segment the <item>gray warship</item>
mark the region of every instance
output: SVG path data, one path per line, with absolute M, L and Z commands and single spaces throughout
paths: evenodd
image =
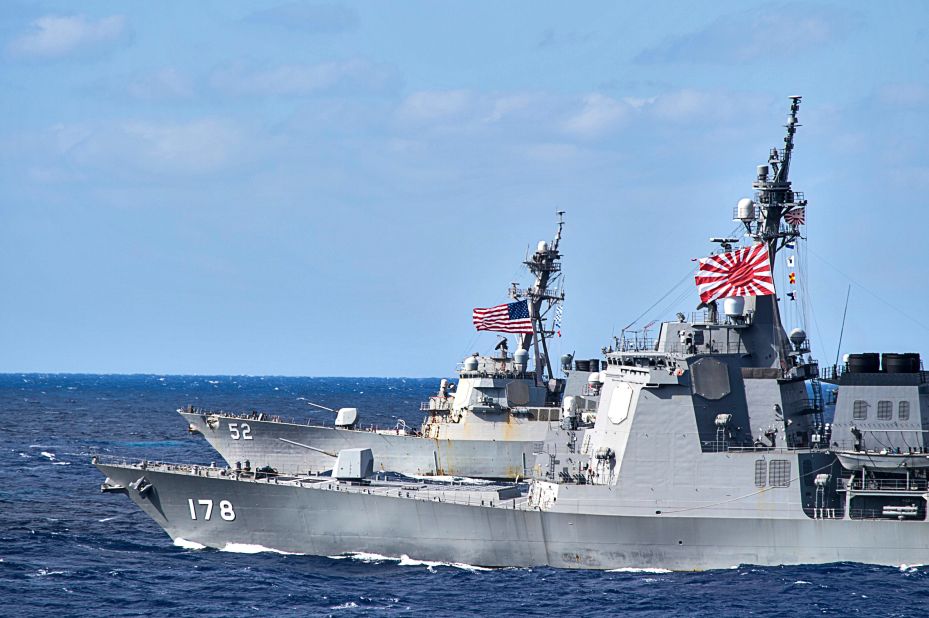
M 459 365 L 457 383 L 442 379 L 436 394 L 420 406 L 426 417 L 419 428 L 409 427 L 402 420 L 393 428 L 362 427 L 358 409 L 346 406 L 337 410 L 313 404 L 335 414 L 334 424 L 288 422 L 276 416 L 257 412 L 242 414 L 209 411 L 190 407 L 178 410 L 192 433 L 202 434 L 227 463 L 250 468 L 270 468 L 281 473 L 321 473 L 332 469 L 339 451 L 348 448 L 371 448 L 378 470 L 413 475 L 506 479 L 525 478 L 541 471 L 534 468 L 538 453 L 552 453 L 559 445 L 580 444 L 595 415 L 600 386 L 599 359 L 574 361 L 573 355 L 562 356 L 558 376 L 552 367 L 547 342 L 555 334 L 554 309 L 564 301 L 564 290 L 560 289 L 563 212 L 559 212 L 557 229 L 552 242 L 540 241 L 524 263 L 535 281 L 524 289 L 514 283 L 508 292 L 513 301 L 525 301 L 531 331 L 517 334 L 517 350 L 511 355 L 506 337 L 501 335 L 493 355 L 471 355 Z
M 331 555 L 359 552 L 486 566 L 549 566 L 588 569 L 645 568 L 700 570 L 747 564 L 771 565 L 847 561 L 885 565 L 920 564 L 929 560 L 929 525 L 926 520 L 929 413 L 929 385 L 917 354 L 853 355 L 821 374 L 802 330 L 786 332 L 774 288 L 776 257 L 800 240 L 805 200 L 788 179 L 801 97 L 792 97 L 784 147 L 773 150 L 753 181 L 754 197 L 740 201 L 735 214 L 749 246 L 734 248 L 739 239 L 719 238 L 720 251 L 698 262 L 696 277 L 704 311 L 663 323 L 652 345 L 623 345 L 608 355 L 598 413 L 579 450 L 554 453 L 565 474 L 558 478 L 534 478 L 523 484 L 440 483 L 376 474 L 371 449 L 341 450 L 331 476 L 274 476 L 177 464 L 93 461 L 106 478 L 101 489 L 125 494 L 174 539 L 216 548 L 244 544 L 295 553 Z M 839 384 L 833 423 L 822 420 L 821 379 Z

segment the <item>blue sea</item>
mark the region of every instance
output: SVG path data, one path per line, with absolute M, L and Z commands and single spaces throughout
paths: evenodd
M 90 464 L 91 454 L 102 453 L 170 461 L 207 463 L 220 460 L 201 437 L 188 435 L 176 409 L 189 403 L 210 408 L 243 411 L 257 409 L 286 417 L 332 419 L 307 405 L 306 399 L 331 407 L 357 406 L 366 422 L 392 427 L 399 419 L 420 423 L 419 403 L 437 388 L 437 379 L 413 379 L 69 375 L 7 374 L 0 377 L 0 616 L 154 615 L 158 616 L 379 615 L 466 616 L 506 615 L 773 616 L 912 616 L 929 614 L 929 569 L 915 567 L 888 568 L 851 564 L 799 567 L 742 567 L 698 573 L 568 571 L 543 568 L 485 570 L 370 557 L 337 559 L 264 553 L 244 554 L 179 548 L 124 496 L 99 493 L 101 477 Z

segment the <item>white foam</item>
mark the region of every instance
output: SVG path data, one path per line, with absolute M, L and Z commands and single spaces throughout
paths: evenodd
M 109 517 L 97 520 L 101 523 L 113 520 L 118 518 L 120 516 L 112 516 L 114 517 Z M 175 544 L 175 545 L 179 545 L 176 539 Z M 182 539 L 178 539 L 184 542 L 187 542 Z
M 254 554 L 264 552 L 269 552 L 284 555 L 305 555 L 293 552 L 288 552 L 256 544 L 234 543 L 227 543 L 220 551 L 233 553 Z
M 356 603 L 352 601 L 338 605 L 330 607 L 331 610 L 350 609 L 359 607 Z
M 660 574 L 665 574 L 672 573 L 672 570 L 657 568 L 645 568 L 625 567 L 609 570 L 606 572 L 621 573 L 637 573 Z
M 332 559 L 350 559 L 366 563 L 383 562 L 396 562 L 400 566 L 424 566 L 430 571 L 442 566 L 471 571 L 490 571 L 490 568 L 466 564 L 466 563 L 431 561 L 413 559 L 403 553 L 399 558 L 364 552 L 352 552 L 340 555 L 328 556 Z
M 71 465 L 70 462 L 54 461 L 53 460 L 52 465 Z
M 424 566 L 431 571 L 436 567 L 443 566 L 473 571 L 488 571 L 492 569 L 484 567 L 480 567 L 463 563 L 453 562 L 455 563 L 446 562 L 428 561 L 411 559 L 408 555 L 402 554 L 399 563 L 402 566 Z
M 46 451 L 41 451 L 40 455 L 41 454 L 44 458 L 45 457 L 51 461 L 53 461 L 56 459 L 56 455 L 53 453 Z
M 813 583 L 808 581 L 802 580 L 798 580 L 793 583 L 796 585 L 810 585 Z
M 206 546 L 196 542 L 187 540 L 181 537 L 179 537 L 174 539 L 174 545 L 181 548 L 193 550 L 198 550 L 205 549 Z M 105 521 L 104 519 L 99 521 Z
M 36 571 L 36 573 L 30 576 L 34 577 L 38 577 L 60 575 L 66 575 L 68 571 L 64 571 L 50 570 L 45 568 L 41 568 Z
M 926 566 L 923 564 L 913 564 L 909 565 L 905 564 L 901 564 L 899 568 L 900 572 L 915 572 L 921 567 Z
M 390 557 L 372 553 L 360 552 L 351 552 L 349 553 L 331 556 L 328 558 L 335 559 L 350 559 L 365 562 L 399 561 L 399 558 Z

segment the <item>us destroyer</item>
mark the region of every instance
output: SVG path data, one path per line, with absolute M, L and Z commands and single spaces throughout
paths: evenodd
M 592 425 L 600 388 L 599 359 L 573 361 L 573 355 L 563 355 L 557 376 L 549 356 L 548 341 L 556 332 L 555 313 L 564 299 L 564 290 L 560 289 L 562 212 L 552 242 L 541 241 L 524 263 L 535 281 L 524 289 L 514 283 L 508 293 L 514 302 L 488 309 L 474 309 L 476 328 L 516 334 L 517 350 L 511 354 L 506 336 L 501 336 L 493 355 L 472 354 L 459 366 L 457 383 L 442 379 L 436 394 L 420 406 L 426 417 L 419 428 L 410 428 L 402 421 L 392 428 L 363 427 L 356 408 L 325 409 L 335 414 L 334 425 L 289 422 L 268 413 L 235 414 L 187 407 L 178 410 L 192 432 L 202 434 L 227 463 L 236 467 L 271 469 L 279 473 L 321 473 L 332 469 L 339 451 L 348 448 L 370 448 L 378 470 L 414 475 L 507 479 L 525 478 L 540 471 L 534 467 L 538 455 L 572 445 L 579 449 L 586 429 Z
M 597 416 L 578 453 L 556 452 L 564 478 L 534 478 L 527 484 L 442 484 L 376 475 L 370 449 L 341 450 L 332 476 L 271 477 L 210 468 L 166 464 L 94 462 L 106 478 L 103 490 L 125 493 L 173 538 L 221 548 L 235 542 L 292 552 L 325 555 L 360 552 L 489 566 L 550 566 L 607 569 L 632 566 L 684 570 L 720 568 L 746 563 L 767 565 L 845 561 L 890 565 L 925 563 L 929 557 L 929 525 L 926 521 L 929 412 L 929 386 L 918 356 L 912 354 L 854 355 L 822 376 L 802 330 L 785 331 L 775 289 L 775 264 L 789 258 L 804 226 L 806 202 L 789 182 L 800 97 L 792 98 L 784 147 L 773 150 L 753 181 L 754 197 L 741 200 L 734 215 L 745 235 L 743 248 L 738 239 L 720 238 L 718 252 L 697 262 L 696 279 L 704 311 L 663 323 L 653 345 L 624 345 L 608 355 Z M 820 378 L 839 384 L 834 423 L 823 423 Z M 779 283 L 782 300 L 789 304 L 789 283 Z

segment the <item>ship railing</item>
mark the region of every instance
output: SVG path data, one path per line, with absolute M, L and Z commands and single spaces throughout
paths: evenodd
M 142 471 L 149 469 L 161 471 L 168 471 L 189 472 L 201 476 L 225 476 L 236 473 L 235 469 L 225 464 L 219 465 L 215 463 L 205 464 L 169 462 L 103 454 L 93 455 L 92 462 L 107 465 L 116 465 L 137 468 Z M 253 474 L 258 471 L 254 466 L 250 466 L 247 472 Z
M 702 344 L 692 343 L 671 343 L 666 347 L 666 351 L 677 354 L 685 355 L 708 354 L 737 354 L 746 352 L 746 350 L 739 340 L 732 341 L 718 340 L 711 339 Z
M 420 403 L 420 411 L 447 411 L 451 410 L 452 404 L 452 400 L 449 398 L 435 396 L 426 401 Z
M 489 378 L 512 379 L 535 379 L 535 371 L 526 371 L 522 372 L 493 370 L 489 371 L 480 369 L 475 371 L 464 371 L 464 363 L 459 363 L 456 367 L 457 372 L 461 378 Z
M 908 481 L 904 479 L 877 479 L 867 478 L 862 482 L 861 477 L 852 477 L 847 479 L 842 479 L 844 487 L 853 491 L 871 491 L 894 492 L 923 492 L 929 490 L 929 482 L 924 479 L 911 479 Z
M 277 422 L 286 422 L 286 419 L 280 416 L 254 410 L 249 412 L 228 412 L 221 410 L 211 410 L 192 406 L 188 406 L 183 409 L 185 413 L 199 414 L 206 416 L 215 415 L 230 418 L 245 420 Z
M 826 367 L 820 367 L 820 379 L 829 382 L 837 382 L 844 374 L 848 372 L 847 365 L 843 364 L 839 364 Z M 923 384 L 929 383 L 929 372 L 920 368 L 919 375 L 919 382 Z
M 656 351 L 657 341 L 654 337 L 643 336 L 641 337 L 631 337 L 617 338 L 617 352 L 623 352 Z
M 614 354 L 621 358 L 636 357 L 640 355 L 644 356 L 667 355 L 686 356 L 704 354 L 739 354 L 747 352 L 740 341 L 710 340 L 702 344 L 692 343 L 667 342 L 658 350 L 654 339 L 644 340 L 640 339 L 636 341 L 621 341 L 618 349 Z
M 701 442 L 703 452 L 716 452 L 755 453 L 759 452 L 770 453 L 788 453 L 796 451 L 798 449 L 780 446 L 774 447 L 767 445 L 758 445 L 732 444 L 724 440 L 705 440 Z

